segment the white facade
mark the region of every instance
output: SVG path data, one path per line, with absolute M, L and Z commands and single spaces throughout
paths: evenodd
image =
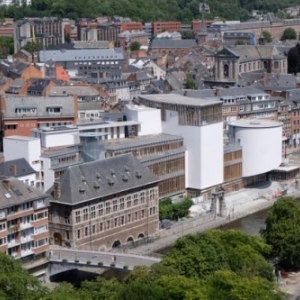
M 138 128 L 138 136 L 149 135 L 154 134 L 158 134 L 162 133 L 161 113 L 160 109 L 146 107 L 142 106 L 132 105 L 126 105 L 125 110 L 125 114 L 128 121 L 135 121 L 139 123 Z
M 242 162 L 243 164 L 242 176 L 245 177 L 253 176 L 265 173 L 274 169 L 280 165 L 282 157 L 282 123 L 268 120 L 239 120 L 230 124 L 229 125 L 229 139 L 231 144 L 238 144 L 242 146 L 243 156 Z
M 75 126 L 69 125 L 71 126 L 61 127 L 47 127 L 39 129 L 34 129 L 31 131 L 31 135 L 36 138 L 39 138 L 41 142 L 41 146 L 45 148 L 59 147 L 68 146 L 72 146 L 78 144 L 79 144 L 78 130 L 79 129 Z
M 28 175 L 23 177 L 19 177 L 18 179 L 30 185 L 35 187 L 40 188 L 41 184 L 41 164 L 40 160 L 41 148 L 40 140 L 37 138 L 18 136 L 3 137 L 3 146 L 5 161 L 13 160 L 23 158 L 25 158 L 30 165 L 35 171 L 37 173 Z
M 0 0 L 0 5 L 5 5 L 9 6 L 12 5 L 16 5 L 16 4 L 20 6 L 23 5 L 24 1 L 25 2 L 27 6 L 31 5 L 31 0 L 17 0 L 19 1 L 11 0 L 2 0 L 1 2 Z
M 12 160 L 21 158 L 25 158 L 27 161 L 36 172 L 40 171 L 41 166 L 40 163 L 41 146 L 39 138 L 30 137 L 16 136 L 3 137 L 3 147 L 5 160 Z
M 130 93 L 129 88 L 127 85 L 123 87 L 120 87 L 116 88 L 116 96 L 118 101 L 125 100 L 129 100 L 130 98 Z
M 178 118 L 178 112 L 174 111 L 166 111 L 166 121 L 162 123 L 162 131 L 165 133 L 182 136 L 184 137 L 184 144 L 186 147 L 186 157 L 185 161 L 186 165 L 186 188 L 199 189 L 205 189 L 223 183 L 223 126 L 222 122 L 203 126 L 197 126 L 179 125 Z

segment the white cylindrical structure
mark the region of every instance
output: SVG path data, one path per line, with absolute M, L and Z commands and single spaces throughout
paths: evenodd
M 280 164 L 282 159 L 282 123 L 276 121 L 266 120 L 242 120 L 244 119 L 229 123 L 229 138 L 231 143 L 242 146 L 242 162 L 243 166 L 242 171 L 242 176 L 247 177 L 262 174 L 277 168 Z

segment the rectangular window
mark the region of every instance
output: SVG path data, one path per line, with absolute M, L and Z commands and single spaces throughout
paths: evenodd
M 118 225 L 118 219 L 116 217 L 114 220 L 114 227 L 117 227 Z
M 134 204 L 132 205 L 137 206 L 138 204 L 138 194 L 134 194 Z
M 144 204 L 145 202 L 145 192 L 141 192 L 140 196 L 141 202 L 141 204 Z
M 156 200 L 155 199 L 155 190 L 154 189 L 150 189 L 150 201 Z
M 138 219 L 138 212 L 135 212 L 135 221 L 139 220 Z
M 107 220 L 106 223 L 106 229 L 110 229 L 110 220 Z
M 102 221 L 99 225 L 99 231 L 102 232 L 103 230 L 103 225 Z
M 113 200 L 113 212 L 116 212 L 117 210 L 117 200 Z
M 145 210 L 142 210 L 141 213 L 141 218 L 144 218 L 145 216 Z
M 95 206 L 91 206 L 90 211 L 91 211 L 90 214 L 91 219 L 95 218 L 96 216 Z
M 123 210 L 124 208 L 124 198 L 120 198 L 120 210 Z
M 98 216 L 103 216 L 103 203 L 100 203 L 98 206 Z
M 88 220 L 88 208 L 84 208 L 83 211 L 83 219 L 84 221 Z
M 80 223 L 81 222 L 81 218 L 80 214 L 81 212 L 80 211 L 76 211 L 75 213 L 75 217 L 76 223 Z
M 88 236 L 88 227 L 85 227 L 85 237 Z
M 127 200 L 127 208 L 130 208 L 131 206 L 131 196 L 128 196 L 126 200 Z
M 70 224 L 70 212 L 68 211 L 64 211 L 64 216 L 65 224 Z
M 1 223 L 0 226 L 0 231 L 7 229 L 6 228 L 6 223 Z
M 77 230 L 77 239 L 80 239 L 81 238 L 81 234 L 80 230 Z
M 127 217 L 127 223 L 130 223 L 131 221 L 131 214 L 128 214 Z
M 110 202 L 106 202 L 106 214 L 110 214 Z

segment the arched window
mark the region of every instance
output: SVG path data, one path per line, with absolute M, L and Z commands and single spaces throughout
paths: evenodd
M 228 77 L 229 75 L 229 68 L 228 64 L 225 64 L 223 68 L 223 73 L 224 77 Z

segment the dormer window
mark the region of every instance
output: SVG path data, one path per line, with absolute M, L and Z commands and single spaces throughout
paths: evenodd
M 46 111 L 50 114 L 60 114 L 62 111 L 62 107 L 47 107 Z

